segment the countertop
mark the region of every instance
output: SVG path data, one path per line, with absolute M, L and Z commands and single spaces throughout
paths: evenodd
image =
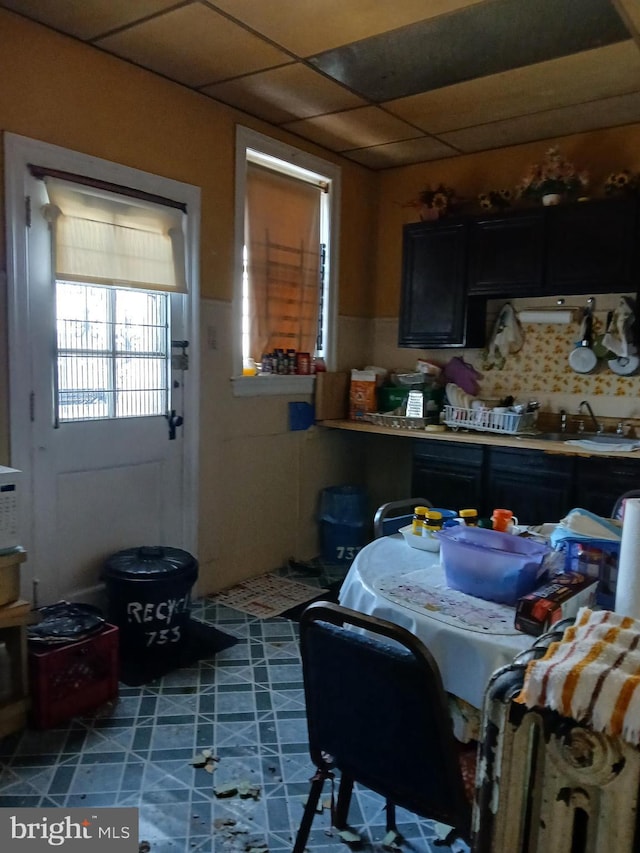
M 317 422 L 319 426 L 327 428 L 416 439 L 474 444 L 488 446 L 524 448 L 546 452 L 550 454 L 593 457 L 640 458 L 640 450 L 630 451 L 599 450 L 595 451 L 559 441 L 543 441 L 528 435 L 508 435 L 485 432 L 455 431 L 447 428 L 445 432 L 432 432 L 421 429 L 410 429 L 386 427 L 360 421 L 342 420 L 324 420 Z M 567 438 L 576 440 L 580 437 L 576 434 L 567 434 Z

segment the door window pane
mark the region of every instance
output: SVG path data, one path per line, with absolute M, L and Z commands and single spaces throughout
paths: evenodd
M 57 320 L 57 370 L 56 413 L 58 422 L 99 419 L 164 415 L 169 407 L 169 294 L 105 286 L 87 285 L 58 281 L 56 285 Z

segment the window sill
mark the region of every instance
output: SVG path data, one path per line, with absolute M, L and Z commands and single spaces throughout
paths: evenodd
M 278 395 L 282 396 L 299 395 L 309 395 L 313 393 L 315 376 L 311 375 L 258 375 L 252 376 L 231 377 L 233 397 L 264 396 Z

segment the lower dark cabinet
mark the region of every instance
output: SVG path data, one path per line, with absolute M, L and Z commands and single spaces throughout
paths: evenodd
M 603 517 L 610 517 L 615 502 L 620 495 L 627 491 L 640 488 L 640 460 L 612 457 L 608 458 L 578 458 L 575 482 L 574 506 L 585 508 Z
M 484 450 L 482 446 L 419 440 L 414 443 L 412 482 L 412 494 L 425 496 L 434 506 L 456 510 L 480 506 L 483 489 L 483 467 Z
M 487 448 L 487 481 L 483 514 L 489 515 L 496 506 L 511 509 L 521 523 L 530 524 L 541 524 L 563 518 L 572 507 L 574 457 L 550 456 L 542 451 L 504 448 Z
M 424 495 L 433 505 L 457 510 L 467 507 L 477 507 L 481 516 L 489 517 L 493 509 L 499 507 L 511 509 L 522 523 L 535 524 L 559 521 L 573 508 L 580 507 L 603 517 L 610 517 L 615 502 L 621 494 L 632 489 L 640 489 L 640 459 L 566 456 L 529 449 L 493 447 L 452 442 L 418 440 L 413 444 L 412 494 Z

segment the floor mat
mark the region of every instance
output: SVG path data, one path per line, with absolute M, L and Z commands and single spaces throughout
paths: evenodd
M 137 658 L 128 653 L 123 656 L 120 662 L 119 680 L 125 685 L 134 687 L 146 684 L 176 669 L 190 666 L 199 660 L 205 659 L 237 643 L 238 638 L 191 618 L 188 624 L 187 637 L 181 648 L 174 652 L 163 649 L 161 654 L 157 649 L 154 655 Z
M 259 618 L 268 618 L 281 615 L 293 608 L 321 597 L 327 593 L 327 589 L 309 585 L 274 574 L 270 573 L 243 582 L 209 597 L 215 602 Z

